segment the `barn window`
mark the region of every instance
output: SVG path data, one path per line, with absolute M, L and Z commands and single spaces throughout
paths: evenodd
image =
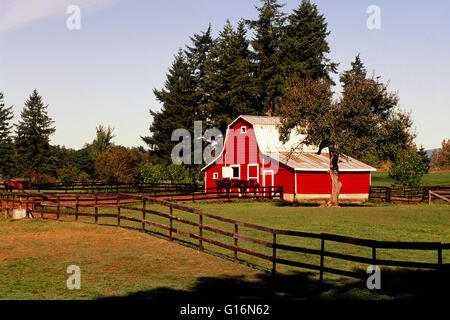
M 231 166 L 232 170 L 233 170 L 233 174 L 232 178 L 235 178 L 240 179 L 240 165 L 235 165 L 237 166 Z
M 219 173 L 215 172 L 213 174 L 213 179 L 216 179 L 214 180 L 218 179 L 218 174 Z
M 247 132 L 246 128 L 247 130 L 246 126 L 242 126 L 241 129 L 241 133 L 246 133 Z

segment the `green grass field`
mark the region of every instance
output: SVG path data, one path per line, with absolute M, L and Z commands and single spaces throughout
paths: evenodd
M 422 181 L 423 186 L 445 185 L 450 185 L 450 172 L 432 172 L 423 176 Z M 372 181 L 371 179 L 372 186 L 383 186 L 390 187 L 394 181 L 389 176 L 388 172 L 379 171 L 372 173 Z
M 123 228 L 115 227 L 117 220 L 113 218 L 99 218 L 100 226 L 93 224 L 93 218 L 82 217 L 79 223 L 74 223 L 74 217 L 64 216 L 61 222 L 50 220 L 19 221 L 11 222 L 0 217 L 0 299 L 88 299 L 121 296 L 156 298 L 183 297 L 242 297 L 343 298 L 380 299 L 419 297 L 450 297 L 444 284 L 450 278 L 436 279 L 436 273 L 417 272 L 405 273 L 406 279 L 384 283 L 384 289 L 375 294 L 369 292 L 362 283 L 349 278 L 325 274 L 326 287 L 318 287 L 318 273 L 303 269 L 282 266 L 278 266 L 279 278 L 276 291 L 268 276 L 272 264 L 258 258 L 239 253 L 240 264 L 232 264 L 233 253 L 219 247 L 204 243 L 205 253 L 201 253 L 195 248 L 196 240 L 176 235 L 175 243 L 167 242 L 167 232 L 153 227 L 147 227 L 147 234 L 126 228 L 140 228 L 140 224 L 121 220 Z M 444 204 L 394 205 L 370 204 L 329 209 L 311 206 L 280 206 L 272 202 L 249 202 L 235 203 L 197 203 L 192 205 L 209 213 L 269 227 L 318 233 L 324 232 L 348 236 L 380 240 L 401 241 L 450 242 L 450 207 Z M 437 262 L 437 252 L 397 250 L 378 250 L 377 258 L 422 262 Z M 78 291 L 67 290 L 65 284 L 67 265 L 78 264 L 82 270 L 82 289 Z M 329 242 L 325 248 L 330 251 L 370 257 L 371 249 Z M 316 249 L 320 248 L 320 240 L 280 236 L 277 242 Z M 365 265 L 325 257 L 325 266 L 349 270 L 365 270 Z M 319 257 L 306 254 L 278 251 L 278 257 L 308 263 L 319 264 Z M 268 241 L 272 240 L 272 235 L 246 228 L 239 228 L 240 234 Z M 239 246 L 270 255 L 272 250 L 239 239 Z M 204 224 L 232 232 L 233 226 L 205 217 Z M 233 245 L 233 239 L 204 230 L 205 237 Z M 199 232 L 196 227 L 174 222 L 174 227 L 193 233 Z M 198 222 L 198 216 L 174 210 L 174 215 Z M 148 220 L 168 225 L 167 219 L 149 214 Z M 122 215 L 141 217 L 141 213 L 122 209 Z M 443 263 L 450 263 L 450 253 L 447 249 L 443 254 Z M 401 276 L 400 269 L 387 269 L 381 270 Z M 168 213 L 167 208 L 151 205 L 151 209 Z M 105 208 L 99 212 L 115 212 Z M 227 288 L 218 293 L 217 287 Z M 235 287 L 244 288 L 236 293 Z

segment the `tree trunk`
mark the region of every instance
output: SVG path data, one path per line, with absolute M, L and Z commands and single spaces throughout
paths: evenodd
M 329 155 L 330 161 L 330 168 L 329 173 L 331 178 L 332 186 L 332 191 L 330 197 L 330 198 L 327 203 L 327 207 L 335 207 L 339 206 L 339 195 L 342 188 L 342 183 L 340 182 L 339 175 L 339 155 L 335 154 L 335 153 L 330 151 Z

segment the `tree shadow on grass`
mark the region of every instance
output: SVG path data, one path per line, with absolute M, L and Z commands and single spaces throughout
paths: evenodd
M 162 287 L 136 292 L 125 296 L 102 298 L 105 300 L 122 298 L 129 299 L 163 300 L 178 301 L 215 301 L 248 300 L 256 299 L 285 301 L 292 300 L 355 300 L 428 299 L 434 300 L 439 299 L 448 299 L 450 295 L 448 288 L 450 284 L 450 277 L 449 272 L 428 271 L 387 271 L 382 274 L 381 289 L 375 292 L 367 289 L 365 281 L 347 279 L 327 280 L 321 285 L 317 279 L 317 273 L 309 272 L 297 272 L 289 274 L 279 274 L 274 277 L 266 273 L 260 273 L 254 279 L 242 276 L 232 277 L 204 277 L 198 278 L 196 284 L 187 290 L 178 290 L 166 287 Z

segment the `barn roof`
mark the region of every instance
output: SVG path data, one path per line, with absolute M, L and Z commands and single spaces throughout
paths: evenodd
M 283 153 L 268 154 L 271 158 L 275 158 L 280 162 L 298 171 L 328 171 L 330 167 L 329 162 L 329 153 L 321 153 L 319 156 L 317 153 L 303 152 L 287 153 L 283 152 Z M 375 171 L 376 169 L 360 161 L 348 156 L 341 156 L 339 160 L 339 171 L 347 172 L 356 171 Z
M 329 160 L 328 149 L 325 148 L 319 156 L 317 153 L 319 147 L 311 146 L 305 146 L 301 143 L 305 137 L 293 129 L 287 142 L 283 143 L 279 140 L 279 128 L 281 124 L 280 117 L 241 115 L 227 127 L 230 128 L 241 119 L 251 124 L 255 135 L 259 150 L 265 155 L 282 163 L 298 171 L 329 171 Z M 339 163 L 340 171 L 376 171 L 376 169 L 362 162 L 347 156 L 342 156 Z M 223 149 L 219 156 L 213 161 L 201 170 L 203 170 L 207 168 L 223 155 Z

